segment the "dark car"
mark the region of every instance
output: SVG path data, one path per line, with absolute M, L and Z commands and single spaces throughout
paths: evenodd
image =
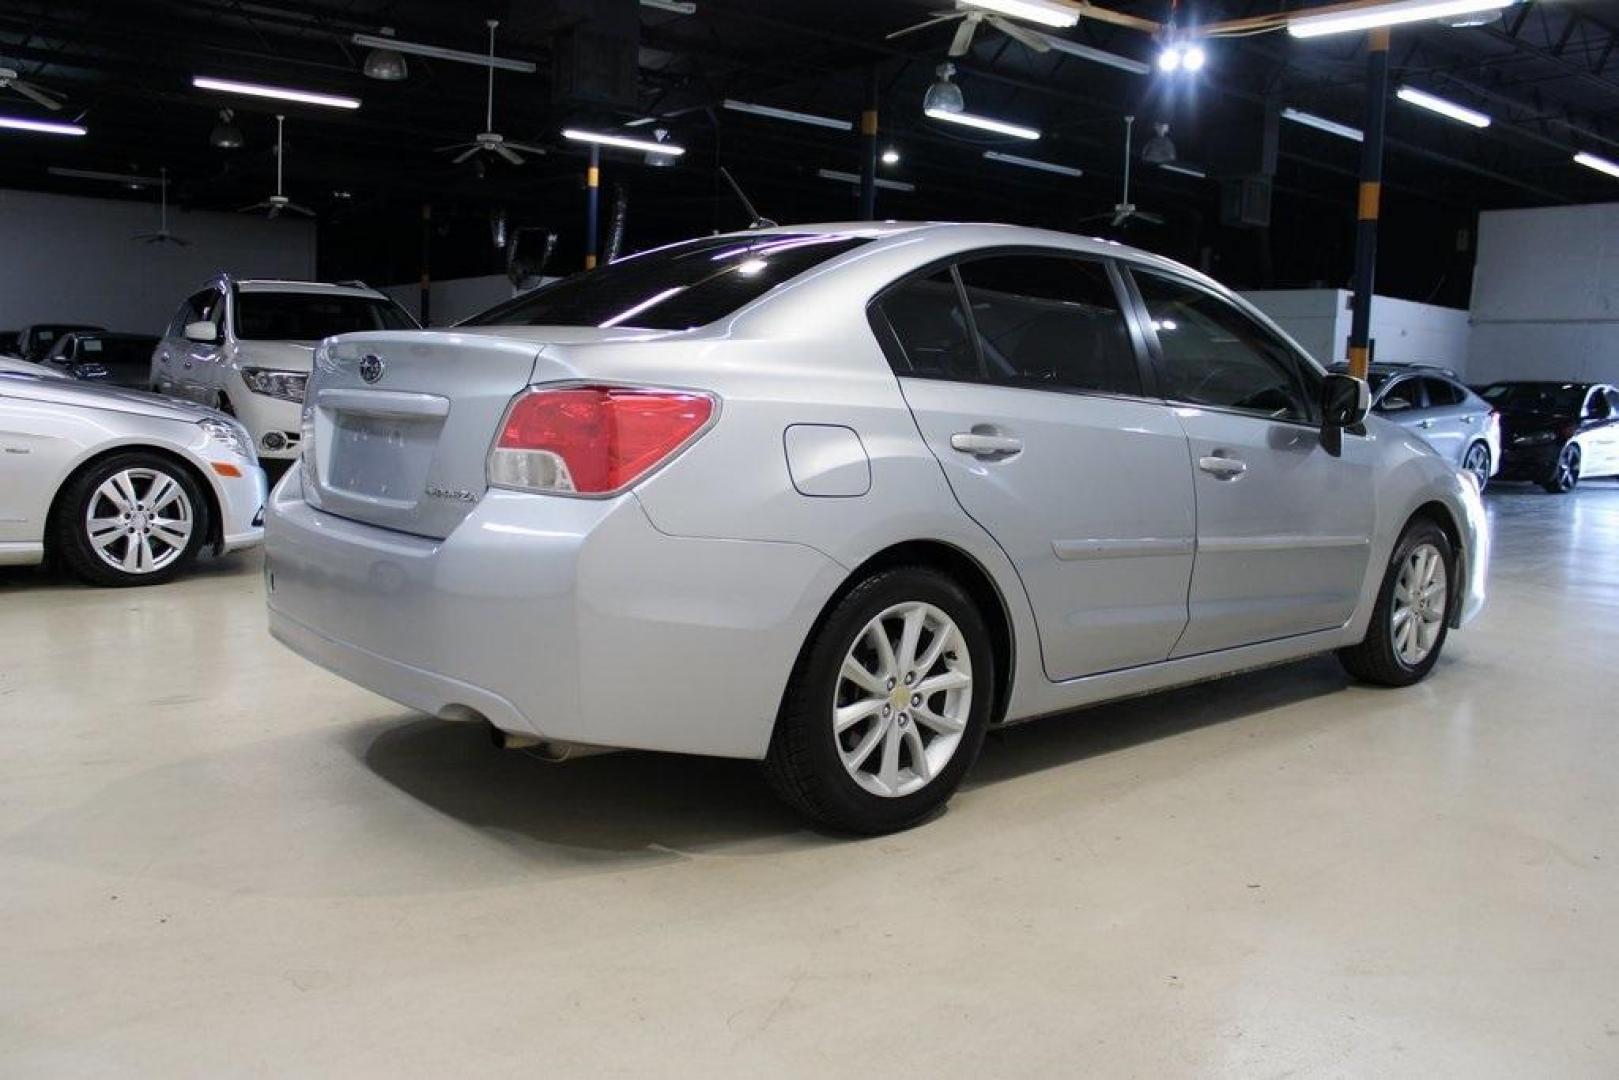
M 157 336 L 102 331 L 79 330 L 66 333 L 59 337 L 46 359 L 46 363 L 78 379 L 143 390 L 149 388 L 151 359 L 159 340 Z
M 1619 475 L 1619 389 L 1605 384 L 1574 382 L 1499 382 L 1483 388 L 1482 397 L 1502 413 L 1504 458 L 1500 478 L 1538 482 L 1552 493 L 1567 493 L 1584 477 Z
M 43 361 L 54 347 L 58 339 L 64 334 L 74 331 L 101 331 L 103 327 L 87 324 L 35 324 L 23 328 L 18 334 L 18 355 L 23 359 L 36 362 Z
M 1501 455 L 1500 417 L 1492 406 L 1467 387 L 1449 369 L 1421 364 L 1373 363 L 1366 374 L 1372 392 L 1371 407 L 1374 412 L 1406 428 L 1440 454 L 1475 477 L 1481 490 L 1498 471 Z M 1346 363 L 1332 364 L 1333 371 L 1347 371 Z

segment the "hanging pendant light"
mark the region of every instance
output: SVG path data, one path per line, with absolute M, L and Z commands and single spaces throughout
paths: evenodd
M 227 108 L 219 111 L 220 122 L 210 132 L 210 145 L 216 149 L 233 150 L 241 148 L 246 142 L 241 129 L 233 123 L 233 111 Z
M 396 50 L 383 47 L 373 47 L 368 52 L 363 63 L 362 70 L 365 76 L 379 81 L 390 82 L 403 81 L 408 78 L 408 64 L 403 54 Z M 393 38 L 394 30 L 390 27 L 383 27 L 379 34 L 385 38 Z

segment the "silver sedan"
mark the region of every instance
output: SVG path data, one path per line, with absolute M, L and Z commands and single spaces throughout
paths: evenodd
M 1119 245 L 1019 227 L 888 224 L 796 227 L 704 238 L 652 251 L 526 293 L 449 331 L 341 335 L 320 347 L 304 408 L 301 461 L 270 496 L 266 567 L 272 633 L 309 659 L 383 695 L 441 717 L 489 720 L 509 746 L 624 747 L 762 759 L 778 792 L 815 820 L 874 833 L 918 823 L 943 804 L 972 763 L 988 728 L 1329 650 L 1369 682 L 1406 686 L 1434 668 L 1448 635 L 1482 606 L 1488 542 L 1477 484 L 1399 426 L 1369 414 L 1365 383 L 1327 372 L 1258 312 L 1203 274 Z
M 224 553 L 260 543 L 265 480 L 245 431 L 230 417 L 190 403 L 58 377 L 27 361 L 0 361 L 0 565 L 36 564 L 50 554 L 87 583 L 113 586 L 155 584 L 181 573 L 205 547 Z

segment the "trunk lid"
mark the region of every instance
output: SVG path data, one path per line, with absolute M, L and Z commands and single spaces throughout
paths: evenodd
M 437 538 L 446 537 L 486 493 L 485 462 L 497 428 L 512 397 L 532 380 L 542 343 L 460 333 L 419 331 L 352 334 L 333 339 L 326 353 L 318 354 L 306 401 L 305 438 L 306 493 L 311 503 L 325 512 L 395 530 Z

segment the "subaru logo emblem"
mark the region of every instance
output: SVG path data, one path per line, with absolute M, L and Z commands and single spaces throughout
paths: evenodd
M 368 383 L 377 383 L 381 378 L 384 371 L 384 361 L 375 354 L 366 354 L 359 362 L 358 371 L 362 379 Z

